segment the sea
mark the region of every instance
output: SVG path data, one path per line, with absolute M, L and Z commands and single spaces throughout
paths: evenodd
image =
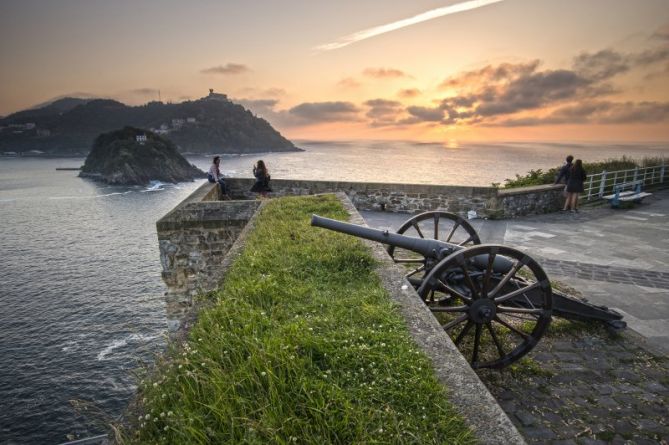
M 0 444 L 55 444 L 105 433 L 109 423 L 119 419 L 136 389 L 138 370 L 151 364 L 166 346 L 167 323 L 164 296 L 166 289 L 161 279 L 155 222 L 202 184 L 203 180 L 174 184 L 155 182 L 143 187 L 109 186 L 78 177 L 76 171 L 56 169 L 81 167 L 85 158 L 1 157 L 0 168 Z M 560 166 L 568 153 L 587 161 L 622 157 L 669 157 L 669 143 L 627 144 L 541 143 L 421 143 L 397 141 L 353 141 L 339 142 L 295 141 L 301 152 L 222 156 L 222 173 L 235 177 L 251 177 L 252 163 L 263 158 L 273 178 L 486 186 L 535 170 Z M 206 171 L 213 155 L 188 156 L 192 163 Z

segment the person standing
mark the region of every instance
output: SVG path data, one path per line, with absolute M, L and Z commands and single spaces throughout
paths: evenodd
M 253 168 L 253 174 L 256 180 L 254 184 L 251 189 L 252 192 L 259 193 L 263 197 L 267 197 L 267 193 L 272 191 L 269 185 L 269 182 L 271 178 L 268 170 L 263 160 L 259 160 Z
M 223 197 L 227 197 L 227 190 L 224 178 L 220 171 L 220 156 L 216 156 L 213 158 L 213 162 L 208 172 L 208 181 L 211 183 L 218 183 L 220 187 L 221 194 Z
M 558 183 L 566 184 L 569 178 L 570 170 L 572 166 L 573 156 L 569 154 L 566 158 L 566 162 L 559 170 L 555 180 L 554 184 L 560 184 Z
M 570 170 L 566 186 L 567 196 L 564 209 L 566 212 L 570 207 L 572 212 L 578 212 L 578 198 L 580 193 L 583 193 L 584 189 L 584 182 L 587 177 L 587 174 L 582 165 L 582 160 L 577 159 L 574 163 Z

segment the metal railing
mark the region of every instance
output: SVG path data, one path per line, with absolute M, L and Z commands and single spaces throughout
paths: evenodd
M 669 171 L 666 164 L 658 166 L 637 168 L 625 170 L 612 171 L 610 172 L 605 171 L 595 174 L 590 174 L 586 180 L 582 197 L 587 200 L 596 199 L 601 199 L 604 195 L 614 193 L 614 186 L 630 182 L 639 181 L 643 181 L 643 187 L 662 183 L 669 182 Z

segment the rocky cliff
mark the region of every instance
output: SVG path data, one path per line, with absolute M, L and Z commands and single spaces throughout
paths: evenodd
M 169 140 L 149 131 L 131 127 L 126 127 L 120 130 L 102 134 L 97 137 L 81 171 L 80 176 L 102 181 L 110 184 L 127 185 L 146 185 L 152 180 L 173 183 L 187 181 L 205 177 L 205 173 L 189 163 L 178 151 L 174 143 Z

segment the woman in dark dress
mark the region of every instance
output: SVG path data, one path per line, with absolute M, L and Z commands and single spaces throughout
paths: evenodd
M 571 169 L 566 186 L 567 196 L 565 206 L 565 210 L 571 208 L 571 212 L 578 212 L 578 197 L 580 193 L 583 193 L 584 189 L 584 182 L 587 177 L 587 175 L 582 165 L 582 160 L 577 159 Z
M 266 197 L 268 192 L 271 192 L 272 190 L 269 185 L 270 177 L 269 171 L 268 171 L 263 160 L 259 160 L 253 168 L 253 173 L 256 179 L 255 183 L 251 189 L 252 192 L 259 193 L 262 197 Z

